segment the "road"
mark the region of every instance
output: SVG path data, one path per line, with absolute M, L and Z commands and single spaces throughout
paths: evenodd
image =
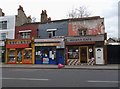
M 26 69 L 8 68 L 3 68 L 2 71 L 2 86 L 5 87 L 118 87 L 118 70 L 95 70 L 73 69 Z

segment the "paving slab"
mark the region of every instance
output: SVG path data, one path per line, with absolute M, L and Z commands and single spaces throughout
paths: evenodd
M 108 64 L 106 65 L 66 65 L 61 69 L 97 69 L 97 70 L 101 69 L 106 70 L 104 69 L 109 70 L 107 69 L 111 70 L 109 69 L 114 70 L 120 70 L 120 64 Z M 5 64 L 1 63 L 0 66 L 0 67 L 5 68 L 28 68 L 32 69 L 30 68 L 41 69 L 59 69 L 58 66 L 59 65 L 51 65 L 45 64 L 47 65 L 41 64 Z

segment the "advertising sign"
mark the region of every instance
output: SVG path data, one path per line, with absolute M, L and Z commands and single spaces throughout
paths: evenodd
M 49 64 L 49 58 L 43 58 L 43 64 Z
M 97 41 L 104 41 L 104 35 L 101 35 L 97 36 L 90 36 L 78 37 L 66 37 L 66 41 L 69 42 L 84 42 Z

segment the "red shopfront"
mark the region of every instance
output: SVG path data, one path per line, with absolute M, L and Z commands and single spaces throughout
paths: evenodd
M 34 59 L 33 61 L 34 57 L 33 53 L 32 48 L 33 50 L 32 45 L 32 40 L 28 39 L 24 40 L 26 39 L 22 40 L 18 39 L 20 40 L 16 39 L 14 40 L 7 40 L 6 43 L 6 63 L 9 64 L 33 64 L 34 63 Z

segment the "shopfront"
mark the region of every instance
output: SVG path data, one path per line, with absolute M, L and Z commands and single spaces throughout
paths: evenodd
M 33 51 L 34 53 L 33 48 L 33 44 L 31 39 L 21 40 L 16 39 L 14 40 L 7 40 L 6 43 L 6 63 L 11 64 L 34 64 L 34 58 Z
M 98 64 L 105 64 L 105 59 L 106 61 L 105 55 L 104 40 L 104 35 L 101 35 L 97 36 L 87 36 L 81 37 L 83 36 L 79 37 L 66 37 L 66 63 L 69 65 L 81 65 L 85 64 L 89 65 Z
M 35 63 L 38 64 L 60 64 L 58 63 L 64 64 L 64 39 L 59 38 L 61 39 L 55 38 L 56 39 L 51 38 L 53 39 L 35 39 Z
M 5 62 L 5 41 L 0 41 L 0 60 L 1 62 Z

